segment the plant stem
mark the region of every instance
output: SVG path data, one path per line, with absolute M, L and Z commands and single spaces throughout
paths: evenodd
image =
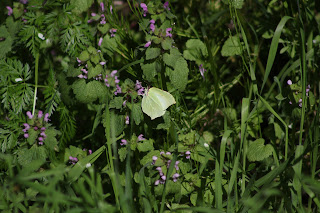
M 38 75 L 39 59 L 39 51 L 36 56 L 35 65 L 35 86 L 34 97 L 33 106 L 32 115 L 36 114 L 35 113 L 36 102 L 37 96 L 38 80 Z

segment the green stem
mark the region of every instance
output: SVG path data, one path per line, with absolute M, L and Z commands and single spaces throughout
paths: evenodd
M 38 75 L 39 59 L 39 51 L 36 56 L 35 65 L 35 86 L 34 97 L 33 106 L 32 115 L 36 114 L 35 113 L 36 101 L 37 96 L 38 80 Z

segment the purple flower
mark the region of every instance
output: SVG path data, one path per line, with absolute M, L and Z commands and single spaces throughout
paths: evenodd
M 110 6 L 110 13 L 113 14 L 112 10 L 113 12 L 113 8 L 111 4 Z
M 110 37 L 114 37 L 116 35 L 114 33 L 118 32 L 116 31 L 118 30 L 113 28 L 108 31 L 111 33 Z
M 175 169 L 178 170 L 179 170 L 178 163 L 179 165 L 179 161 L 176 161 L 175 164 Z
M 84 78 L 84 75 L 82 74 L 78 75 L 77 77 L 81 79 Z
M 169 32 L 172 31 L 172 28 L 167 28 L 166 31 L 166 37 L 172 37 L 172 34 Z
M 138 95 L 144 95 L 145 88 L 144 90 L 143 86 L 142 88 L 138 90 Z
M 140 81 L 136 80 L 135 89 L 137 90 L 141 88 L 142 86 Z
M 206 68 L 205 70 L 202 64 L 200 64 L 199 69 L 200 73 L 204 80 L 204 73 L 206 72 Z
M 166 180 L 166 176 L 164 174 L 163 176 L 162 174 L 161 179 L 165 181 Z
M 289 104 L 292 105 L 292 103 L 293 102 L 289 101 Z
M 26 132 L 24 135 L 25 138 L 28 138 L 29 136 L 28 132 L 27 134 Z
M 130 121 L 129 120 L 129 116 L 126 116 L 125 119 L 125 124 L 128 125 L 129 125 Z
M 153 166 L 158 158 L 156 157 L 158 156 L 153 156 L 152 158 L 153 160 L 152 164 Z
M 163 6 L 165 9 L 170 10 L 169 6 L 169 2 L 165 2 Z
M 299 107 L 302 108 L 302 99 L 299 99 Z
M 103 40 L 102 36 L 99 40 L 98 45 L 99 46 L 101 46 Z
M 143 134 L 140 134 L 138 137 L 138 141 L 141 141 L 146 140 L 143 136 Z
M 80 63 L 82 62 L 77 56 L 77 62 Z
M 160 181 L 161 180 L 156 180 L 154 184 L 157 186 L 158 184 L 159 186 Z
M 103 1 L 102 3 L 101 1 L 100 6 L 102 11 L 104 11 L 105 10 L 104 5 Z
M 186 151 L 185 153 L 186 155 L 186 159 L 190 159 L 191 152 L 190 151 Z
M 6 6 L 6 7 L 8 11 L 8 16 L 11 16 L 13 12 L 13 10 L 10 6 Z
M 101 64 L 102 66 L 106 64 L 106 62 L 100 62 L 100 66 Z
M 127 140 L 123 139 L 121 139 L 121 143 L 120 144 L 121 146 L 126 145 L 128 144 Z
M 153 20 L 150 20 L 150 28 L 153 33 L 155 31 L 155 27 L 154 23 L 155 25 L 155 20 L 151 19 Z
M 32 120 L 33 116 L 30 111 L 27 111 L 26 115 L 27 115 L 30 120 L 31 118 Z
M 34 130 L 37 131 L 38 129 L 37 125 L 36 127 L 35 125 Z
M 49 113 L 46 113 L 44 117 L 44 121 L 46 122 L 50 121 L 49 117 Z
M 39 137 L 38 139 L 39 141 L 43 141 L 44 140 L 43 137 Z
M 41 118 L 43 115 L 43 113 L 40 109 L 38 112 L 38 118 Z
M 177 173 L 175 173 L 172 177 L 174 182 L 176 182 L 180 175 Z
M 47 128 L 43 127 L 42 126 L 41 131 L 45 131 L 46 129 Z
M 116 75 L 114 78 L 115 79 L 115 83 L 118 84 L 120 81 Z
M 289 79 L 287 82 L 288 85 L 292 85 L 292 81 Z
M 117 75 L 117 70 L 113 70 L 110 75 L 112 76 L 110 77 L 114 77 L 115 75 L 116 73 Z
M 96 13 L 91 13 L 92 18 L 93 17 L 96 16 Z
M 140 6 L 143 10 L 143 16 L 147 16 L 146 15 L 148 11 L 147 6 L 145 3 L 141 3 Z
M 147 48 L 148 47 L 151 45 L 151 41 L 149 41 L 143 46 Z
M 120 86 L 118 85 L 116 85 L 116 91 L 114 93 L 116 96 L 118 93 L 122 93 L 122 90 Z
M 166 152 L 166 155 L 171 155 L 171 152 Z
M 161 167 L 157 167 L 156 170 L 160 172 L 158 173 L 162 172 L 162 168 Z
M 101 16 L 101 19 L 100 24 L 104 24 L 102 25 L 106 24 L 105 17 L 103 13 Z
M 90 156 L 92 154 L 92 150 L 89 149 L 88 152 Z
M 38 142 L 39 145 L 43 145 L 43 142 L 39 141 L 41 142 Z
M 30 128 L 29 124 L 25 123 L 23 124 L 25 128 L 25 130 L 29 130 Z
M 20 0 L 20 3 L 25 4 L 29 3 L 28 2 L 28 0 Z
M 122 105 L 123 105 L 124 108 L 126 105 L 127 100 L 125 100 Z
M 161 150 L 160 155 L 164 155 L 166 153 L 162 151 Z
M 45 132 L 41 132 L 40 135 L 44 137 L 45 139 L 46 137 L 46 136 Z

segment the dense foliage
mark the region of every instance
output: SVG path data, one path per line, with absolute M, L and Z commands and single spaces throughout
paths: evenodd
M 319 108 L 320 2 L 315 0 L 245 0 L 173 0 L 168 2 L 157 0 L 141 2 L 134 0 L 8 0 L 0 2 L 0 115 L 0 212 L 238 212 L 317 212 L 320 208 L 319 195 L 320 191 L 318 157 L 319 129 Z

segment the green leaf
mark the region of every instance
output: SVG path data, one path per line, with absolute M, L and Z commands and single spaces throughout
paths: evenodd
M 88 61 L 90 58 L 89 52 L 86 50 L 84 51 L 82 51 L 79 57 L 80 60 L 84 62 Z
M 169 71 L 168 76 L 169 74 L 169 78 L 174 87 L 180 91 L 183 91 L 185 88 L 188 82 L 188 71 L 189 73 L 188 65 L 186 61 L 186 60 L 181 57 L 181 58 L 177 59 L 179 60 L 175 63 L 175 67 L 173 71 L 168 69 L 166 70 Z
M 189 39 L 186 44 L 187 51 L 186 49 L 183 53 L 184 58 L 188 60 L 195 61 L 201 58 L 202 57 L 206 57 L 208 56 L 208 52 L 206 47 L 204 43 L 201 40 L 197 39 Z
M 47 152 L 43 145 L 39 147 L 35 144 L 29 149 L 20 149 L 18 152 L 18 161 L 22 166 L 26 166 L 35 160 L 45 161 L 47 157 Z
M 38 139 L 39 133 L 39 132 L 34 130 L 33 128 L 32 128 L 28 130 L 29 138 L 28 136 L 27 140 L 30 145 L 33 145 L 36 141 L 37 137 Z
M 144 140 L 143 142 L 139 142 L 137 145 L 138 150 L 141 152 L 145 152 L 154 150 L 153 143 L 155 142 L 151 139 L 149 140 Z
M 256 140 L 255 141 L 250 143 L 248 150 L 247 157 L 249 161 L 261 161 L 268 157 L 272 154 L 273 148 L 271 144 L 264 145 L 265 140 L 262 138 Z
M 143 118 L 143 114 L 141 108 L 141 104 L 137 103 L 133 104 L 132 108 L 132 112 L 133 120 L 135 121 L 136 125 L 139 125 L 141 121 Z
M 72 86 L 72 87 L 77 99 L 81 102 L 85 103 L 89 103 L 94 101 L 98 98 L 104 99 L 106 95 L 107 91 L 107 89 L 105 85 L 104 85 L 100 82 L 96 81 L 92 81 L 87 84 L 86 83 L 84 79 L 79 79 L 81 80 L 77 80 Z
M 222 0 L 225 4 L 229 4 L 229 1 L 233 7 L 237 9 L 241 9 L 243 7 L 244 1 L 245 0 Z
M 237 36 L 232 36 L 227 39 L 224 44 L 221 51 L 222 56 L 229 56 L 240 55 L 241 53 L 240 44 Z
M 70 4 L 74 6 L 73 12 L 76 14 L 79 14 L 88 10 L 92 4 L 93 2 L 93 0 L 71 0 Z
M 172 67 L 173 68 L 175 67 L 175 63 L 179 60 L 178 59 L 182 58 L 181 54 L 178 49 L 171 49 L 170 52 L 170 54 L 166 53 L 163 56 L 163 60 L 165 64 Z
M 110 110 L 112 108 L 118 109 L 121 109 L 123 105 L 123 97 L 113 97 L 115 98 L 111 100 L 109 106 Z
M 2 38 L 5 40 L 1 41 L 0 42 L 0 59 L 4 58 L 8 52 L 10 52 L 12 47 L 13 41 L 12 37 L 10 35 L 5 26 L 1 26 L 0 29 L 0 38 Z
M 89 67 L 88 72 L 88 79 L 94 78 L 95 77 L 99 75 L 99 74 L 103 74 L 103 67 L 99 64 L 97 65 L 96 66 L 91 68 L 88 66 Z
M 161 43 L 161 45 L 164 50 L 168 50 L 172 48 L 173 39 L 172 39 L 168 37 L 164 39 Z
M 50 128 L 45 131 L 46 136 L 47 136 L 44 142 L 45 145 L 48 149 L 58 151 L 58 142 L 56 138 L 57 135 L 61 133 L 60 132 L 52 128 Z
M 154 63 L 146 64 L 141 64 L 141 69 L 143 70 L 144 78 L 148 81 L 152 82 L 154 79 L 154 78 L 160 70 L 160 66 L 158 62 L 152 62 Z
M 160 48 L 148 48 L 146 51 L 146 60 L 154 59 L 155 58 L 159 56 L 160 54 Z
M 123 147 L 119 149 L 118 152 L 120 161 L 122 162 L 126 159 L 127 151 L 127 147 Z

